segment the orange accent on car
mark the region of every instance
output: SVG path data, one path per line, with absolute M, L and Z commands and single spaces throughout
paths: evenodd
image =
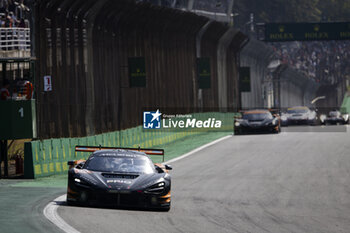
M 169 203 L 171 200 L 171 192 L 169 191 L 166 195 L 158 197 L 160 198 L 158 199 L 162 199 L 158 201 L 161 201 L 159 202 L 165 203 Z
M 67 192 L 69 195 L 70 193 L 72 194 L 76 194 L 78 193 L 70 189 L 70 188 L 68 185 Z
M 170 198 L 171 196 L 171 191 L 169 191 L 166 195 L 159 197 L 162 198 Z
M 74 164 L 76 165 L 80 163 L 87 161 L 85 160 L 77 160 L 73 162 L 75 163 Z
M 164 172 L 169 173 L 169 169 L 168 171 L 163 164 L 157 163 L 155 163 L 153 164 L 161 168 Z
M 242 113 L 245 114 L 256 114 L 263 113 L 267 113 L 270 111 L 264 110 L 251 110 L 253 111 L 247 111 Z

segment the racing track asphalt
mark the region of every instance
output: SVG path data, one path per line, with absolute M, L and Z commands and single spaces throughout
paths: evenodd
M 70 225 L 81 232 L 136 232 L 140 233 L 159 232 L 240 232 L 274 232 L 278 233 L 289 232 L 327 233 L 334 232 L 350 233 L 350 133 L 333 132 L 323 133 L 284 132 L 278 135 L 248 135 L 231 137 L 181 160 L 173 162 L 172 181 L 172 209 L 168 212 L 141 211 L 60 206 L 57 213 Z

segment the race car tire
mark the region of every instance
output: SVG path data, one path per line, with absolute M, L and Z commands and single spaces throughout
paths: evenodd
M 74 204 L 72 201 L 66 200 L 66 204 L 69 206 L 73 206 Z
M 66 205 L 71 206 L 77 206 L 77 202 L 76 201 L 66 200 Z
M 241 135 L 242 134 L 241 130 L 236 130 L 238 131 L 234 131 L 234 135 Z
M 309 126 L 316 126 L 316 122 L 311 122 L 313 123 L 309 123 Z

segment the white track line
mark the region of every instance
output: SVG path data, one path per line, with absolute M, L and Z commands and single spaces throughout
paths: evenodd
M 55 202 L 60 202 L 65 201 L 66 197 L 66 194 L 65 194 L 56 198 L 56 199 L 52 201 L 44 208 L 43 213 L 46 218 L 58 227 L 63 231 L 67 233 L 81 233 L 67 223 L 58 215 L 57 210 L 57 209 L 59 205 Z M 227 139 L 233 136 L 232 135 L 228 135 L 228 136 L 223 137 L 211 142 L 197 148 L 179 157 L 178 157 L 165 162 L 167 163 L 171 163 L 185 158 L 197 152 L 226 139 Z
M 163 163 L 171 163 L 185 158 L 197 152 L 206 148 L 215 144 L 219 142 L 227 139 L 233 136 L 234 135 L 228 135 L 206 144 L 195 149 L 183 155 L 167 161 Z
M 43 213 L 46 218 L 58 227 L 63 231 L 67 233 L 81 233 L 78 231 L 67 223 L 58 215 L 57 210 L 57 209 L 59 205 L 55 203 L 57 202 L 61 202 L 66 200 L 66 194 L 65 194 L 58 197 L 53 201 L 52 201 L 44 208 Z

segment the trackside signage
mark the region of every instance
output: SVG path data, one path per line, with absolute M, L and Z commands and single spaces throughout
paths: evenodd
M 128 58 L 129 76 L 129 83 L 130 87 L 146 87 L 146 73 L 145 58 L 143 57 L 130 57 Z
M 193 130 L 198 131 L 218 131 L 227 130 L 230 123 L 228 123 L 227 118 L 229 118 L 226 113 L 225 116 L 218 113 L 205 113 L 183 114 L 179 114 L 163 113 L 158 109 L 155 111 L 143 111 L 143 129 L 148 130 L 155 130 L 159 129 L 171 131 Z M 229 126 L 232 130 L 232 125 Z
M 320 22 L 318 23 L 269 23 L 262 25 L 264 29 L 265 34 L 263 40 L 271 42 L 282 41 L 295 41 L 326 40 L 350 40 L 350 22 Z
M 198 83 L 198 87 L 201 89 L 207 89 L 211 88 L 211 77 L 210 62 L 210 58 L 197 58 L 197 65 Z

